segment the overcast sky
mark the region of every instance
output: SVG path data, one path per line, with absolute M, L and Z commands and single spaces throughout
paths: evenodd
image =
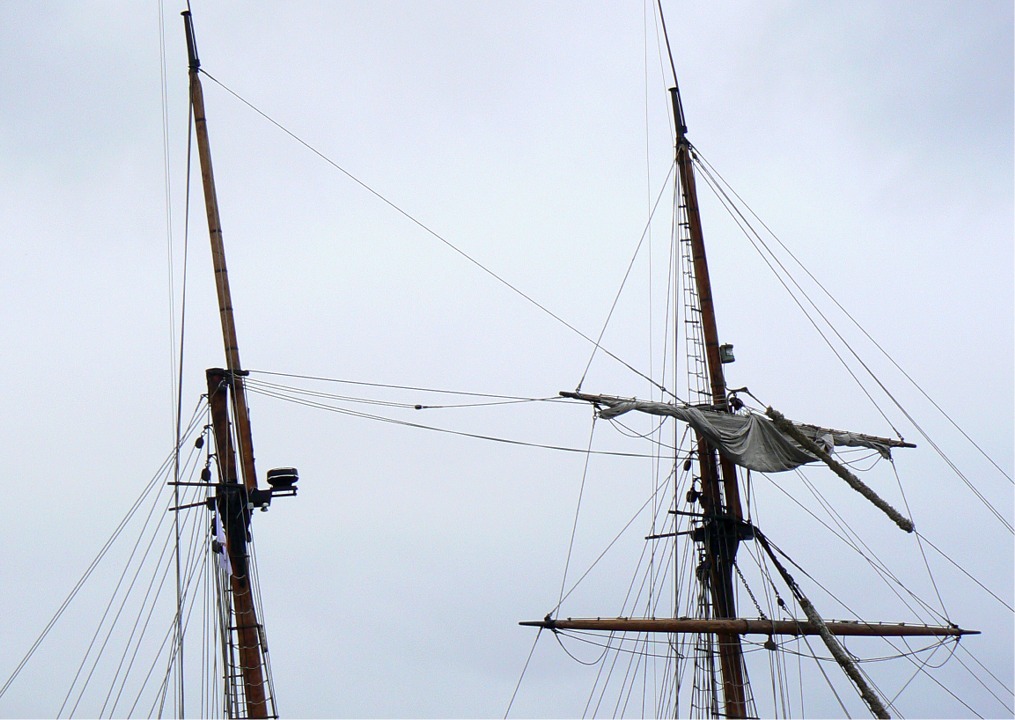
M 1013 16 L 1010 2 L 788 2 L 664 4 L 691 141 L 831 293 L 1010 477 L 1013 451 Z M 178 3 L 7 2 L 0 5 L 0 274 L 0 387 L 6 511 L 0 529 L 3 611 L 0 615 L 0 677 L 6 678 L 173 445 L 174 337 L 179 335 L 186 198 L 186 54 Z M 666 90 L 652 10 L 640 3 L 510 2 L 194 3 L 202 69 L 424 225 L 586 335 L 598 335 L 673 157 Z M 304 478 L 300 496 L 257 518 L 255 532 L 279 710 L 285 716 L 503 716 L 534 637 L 516 621 L 541 618 L 557 602 L 583 470 L 583 455 L 499 444 L 322 413 L 254 395 L 250 402 L 259 470 L 295 464 Z M 242 359 L 249 369 L 536 398 L 575 388 L 592 353 L 589 343 L 297 143 L 206 77 L 205 93 Z M 802 421 L 891 436 L 893 428 L 862 395 L 721 209 L 703 192 L 703 211 L 721 338 L 736 345 L 729 380 Z M 920 448 L 897 454 L 896 466 L 918 529 L 1011 605 L 1013 540 L 895 407 L 889 407 L 891 422 Z M 533 404 L 378 414 L 484 435 L 575 448 L 587 446 L 591 413 L 584 406 Z M 192 191 L 183 399 L 185 413 L 203 393 L 204 368 L 223 364 L 200 191 Z M 605 461 L 590 467 L 573 563 L 584 570 L 646 499 L 645 463 Z M 59 706 L 84 644 L 86 619 L 103 611 L 101 590 L 60 627 L 63 645 L 34 664 L 0 702 L 2 716 L 51 716 Z M 1013 487 L 866 343 L 872 367 L 974 485 L 1011 523 Z M 581 714 L 594 676 L 546 636 L 538 644 L 512 715 L 561 717 Z M 936 556 L 941 592 L 954 622 L 985 631 L 967 646 L 1012 684 L 1012 615 Z M 643 372 L 658 374 L 661 308 L 649 317 L 644 250 L 603 340 L 606 347 Z M 592 593 L 562 615 L 616 615 L 647 530 L 647 518 L 626 535 Z M 818 542 L 772 494 L 778 545 L 802 552 L 828 584 L 851 584 L 835 545 Z M 649 384 L 600 352 L 582 387 L 589 392 L 648 396 Z M 922 562 L 915 547 L 856 499 L 841 513 L 909 564 Z M 967 713 L 929 695 L 903 704 L 909 716 Z M 163 133 L 159 12 L 164 20 L 168 134 Z M 607 448 L 639 452 L 643 447 L 600 427 Z M 961 686 L 988 715 L 1004 713 L 968 681 Z M 399 390 L 385 399 L 436 405 L 433 395 Z M 666 236 L 655 232 L 653 263 L 666 256 Z M 880 490 L 902 504 L 893 475 Z

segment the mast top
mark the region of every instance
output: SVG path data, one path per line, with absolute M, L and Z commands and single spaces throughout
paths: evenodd
M 200 64 L 197 52 L 196 41 L 193 26 L 191 12 L 187 10 L 181 13 L 184 18 L 185 24 L 185 31 L 188 51 L 189 67 L 192 72 L 198 71 Z
M 669 89 L 673 108 L 673 115 L 676 126 L 677 145 L 686 144 L 686 136 L 687 128 L 683 112 L 679 88 L 675 82 L 674 87 Z

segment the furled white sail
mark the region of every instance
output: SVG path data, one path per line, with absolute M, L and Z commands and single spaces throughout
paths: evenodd
M 760 472 L 779 472 L 789 470 L 820 459 L 783 434 L 767 417 L 754 414 L 734 414 L 689 406 L 679 406 L 658 402 L 600 397 L 597 401 L 601 408 L 599 416 L 607 420 L 633 410 L 656 415 L 671 416 L 686 422 L 718 448 L 720 452 L 738 465 Z M 867 447 L 876 450 L 886 459 L 890 458 L 890 449 L 887 445 L 868 436 L 842 431 L 835 431 L 804 424 L 796 424 L 797 429 L 816 443 L 830 449 L 834 446 Z

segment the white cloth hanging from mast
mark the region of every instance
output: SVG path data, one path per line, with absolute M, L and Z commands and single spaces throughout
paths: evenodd
M 741 415 L 689 406 L 679 406 L 658 402 L 597 396 L 595 401 L 600 407 L 600 418 L 609 419 L 633 410 L 661 416 L 672 416 L 687 423 L 719 449 L 721 453 L 738 465 L 760 472 L 780 472 L 789 470 L 820 459 L 783 434 L 767 417 L 753 414 Z M 876 450 L 886 459 L 891 459 L 889 440 L 850 432 L 832 430 L 804 424 L 796 424 L 799 430 L 819 444 L 841 446 L 866 447 Z
M 213 544 L 213 551 L 215 552 L 220 569 L 225 573 L 227 577 L 231 577 L 233 573 L 227 543 L 226 536 L 223 525 L 217 506 L 215 509 L 214 520 L 215 536 Z

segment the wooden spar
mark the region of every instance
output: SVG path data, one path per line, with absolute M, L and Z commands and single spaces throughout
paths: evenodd
M 209 369 L 206 375 L 221 486 L 216 494 L 216 505 L 219 520 L 223 523 L 232 572 L 229 579 L 232 595 L 240 670 L 243 676 L 246 713 L 237 715 L 253 718 L 269 718 L 264 686 L 262 634 L 256 613 L 252 591 L 247 536 L 250 511 L 246 489 L 239 484 L 228 414 L 228 389 L 230 385 L 227 372 L 220 369 Z
M 240 715 L 251 718 L 269 718 L 265 687 L 264 664 L 266 652 L 263 633 L 255 611 L 248 552 L 250 511 L 249 498 L 257 489 L 250 425 L 235 327 L 213 171 L 194 31 L 189 11 L 183 12 L 188 49 L 191 102 L 201 167 L 206 210 L 227 368 L 207 371 L 208 396 L 211 407 L 221 485 L 216 494 L 216 507 L 225 531 L 232 572 L 230 580 L 240 667 L 244 689 L 245 712 Z M 243 484 L 239 484 L 227 403 L 231 399 Z
M 819 628 L 808 620 L 777 620 L 736 618 L 714 619 L 688 618 L 570 618 L 519 622 L 524 626 L 540 627 L 553 630 L 577 630 L 684 634 L 691 633 L 721 633 L 733 635 L 784 635 L 789 636 L 820 635 Z M 890 637 L 921 636 L 947 637 L 980 633 L 951 626 L 930 626 L 901 624 L 871 623 L 857 621 L 824 621 L 832 635 L 843 636 Z
M 706 360 L 713 407 L 727 412 L 726 386 L 719 348 L 719 341 L 697 196 L 690 144 L 686 137 L 686 128 L 678 86 L 674 77 L 674 87 L 670 89 L 676 132 L 676 155 L 691 247 L 691 254 L 705 346 Z M 701 477 L 703 509 L 706 515 L 714 517 L 727 516 L 736 521 L 743 520 L 736 469 L 732 462 L 722 456 L 699 434 L 697 452 Z M 737 616 L 735 595 L 733 589 L 733 570 L 739 539 L 735 534 L 719 531 L 709 533 L 704 544 L 708 583 L 713 603 L 713 614 L 719 618 L 733 618 Z M 717 632 L 725 711 L 727 718 L 742 718 L 748 715 L 746 686 L 747 680 L 739 634 Z M 716 523 L 717 530 L 723 524 Z
M 799 430 L 778 411 L 769 406 L 766 411 L 766 415 L 772 420 L 776 427 L 811 453 L 821 459 L 829 468 L 843 479 L 855 490 L 865 497 L 883 512 L 904 531 L 910 533 L 914 532 L 915 527 L 912 521 L 901 514 L 846 468 L 835 460 L 822 448 L 802 434 Z
M 213 173 L 210 146 L 197 53 L 190 11 L 184 11 L 188 47 L 191 100 L 202 177 L 204 195 L 219 309 L 226 359 L 226 369 L 231 373 L 233 386 L 232 400 L 242 476 L 244 484 L 249 492 L 257 489 L 257 482 L 250 424 L 243 379 L 244 374 L 240 360 L 219 211 Z
M 830 630 L 827 624 L 778 558 L 764 534 L 756 530 L 755 535 L 757 541 L 766 552 L 791 591 L 810 622 L 818 631 L 819 635 L 833 657 L 853 683 L 875 717 L 887 720 L 891 717 L 882 699 L 859 670 L 856 663 Z

